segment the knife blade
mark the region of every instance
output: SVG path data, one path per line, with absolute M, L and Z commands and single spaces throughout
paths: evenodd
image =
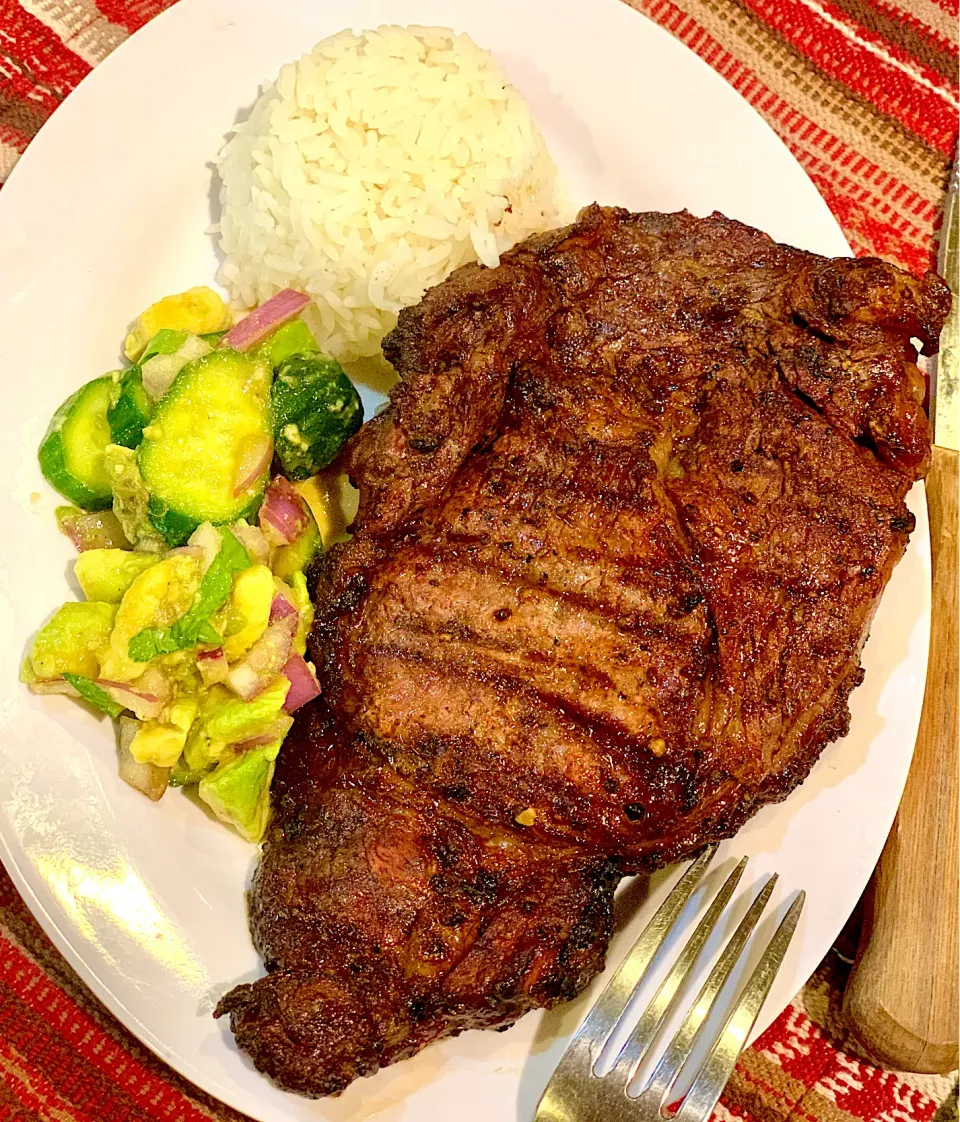
M 936 445 L 958 450 L 958 387 L 960 360 L 960 255 L 960 214 L 958 210 L 958 169 L 955 163 L 945 206 L 938 259 L 938 271 L 947 283 L 953 296 L 951 311 L 942 332 L 935 376 L 931 382 L 930 416 Z

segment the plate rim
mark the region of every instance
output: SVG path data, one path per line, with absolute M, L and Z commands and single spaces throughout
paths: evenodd
M 239 1101 L 236 1093 L 200 1064 L 186 1064 L 182 1055 L 154 1034 L 101 976 L 70 940 L 70 924 L 61 925 L 50 912 L 25 877 L 21 863 L 16 859 L 0 820 L 0 856 L 13 884 L 44 932 L 83 982 L 122 1025 L 181 1077 L 201 1091 L 242 1112 L 248 1109 L 247 1104 Z M 163 26 L 177 18 L 189 18 L 182 13 L 204 5 L 208 0 L 181 0 L 160 13 L 131 35 L 88 73 L 45 123 L 15 165 L 0 195 L 0 221 L 18 202 L 20 181 L 26 182 L 35 163 L 48 158 L 46 151 L 51 144 L 49 122 L 62 115 L 65 107 L 83 99 L 90 87 L 103 81 L 116 65 L 115 58 L 125 59 L 133 50 L 139 50 L 149 31 L 163 21 Z M 686 56 L 710 74 L 748 108 L 808 180 L 807 174 L 790 149 L 752 104 L 740 95 L 703 59 L 653 20 L 623 0 L 604 0 L 608 5 L 626 9 L 643 21 L 646 31 Z M 850 252 L 850 247 L 839 223 L 824 202 L 824 208 Z M 922 622 L 929 628 L 931 600 L 925 596 Z M 928 652 L 924 647 L 922 664 L 917 662 L 917 669 L 925 678 Z M 909 760 L 897 792 L 899 802 L 909 765 Z M 864 887 L 873 871 L 872 864 L 863 875 Z M 589 8 L 589 0 L 575 0 L 579 7 Z M 895 808 L 886 826 L 888 830 L 896 814 Z M 912 538 L 909 548 L 917 548 Z

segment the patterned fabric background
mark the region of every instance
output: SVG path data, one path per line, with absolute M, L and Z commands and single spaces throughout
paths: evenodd
M 958 119 L 958 0 L 632 0 L 632 5 L 673 33 L 717 70 L 760 112 L 789 146 L 837 217 L 857 254 L 877 254 L 919 272 L 932 263 L 943 195 L 956 142 Z M 0 1122 L 242 1122 L 241 1116 L 200 1093 L 159 1062 L 105 1011 L 51 946 L 0 867 Z M 856 918 L 794 1003 L 743 1057 L 715 1116 L 718 1122 L 957 1122 L 956 1079 L 885 1071 L 863 1058 L 843 1029 L 838 1005 L 856 941 Z M 36 132 L 67 94 L 117 45 L 166 7 L 170 0 L 0 0 L 0 181 L 4 180 Z

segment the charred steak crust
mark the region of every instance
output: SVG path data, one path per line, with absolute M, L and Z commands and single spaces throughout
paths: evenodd
M 217 1006 L 257 1065 L 289 1090 L 324 1095 L 465 1027 L 506 1026 L 527 1010 L 575 995 L 601 967 L 610 932 L 612 888 L 621 874 L 674 861 L 734 832 L 763 804 L 785 798 L 849 722 L 848 694 L 863 679 L 858 660 L 876 604 L 914 525 L 903 496 L 925 469 L 931 440 L 912 338 L 934 352 L 950 296 L 935 274 L 918 279 L 878 260 L 825 259 L 789 248 L 721 215 L 641 214 L 589 206 L 572 227 L 525 241 L 497 269 L 466 266 L 403 313 L 383 349 L 400 376 L 387 411 L 360 430 L 346 456 L 361 499 L 353 540 L 329 551 L 314 578 L 317 616 L 310 642 L 325 700 L 300 716 L 279 757 L 274 819 L 251 897 L 252 930 L 268 976 L 233 990 Z
M 270 973 L 255 983 L 236 987 L 221 1002 L 217 1013 L 229 1012 L 238 1043 L 285 1088 L 309 1095 L 336 1094 L 356 1078 L 411 1055 L 429 1043 L 471 1027 L 505 1027 L 529 1009 L 573 998 L 601 968 L 612 925 L 612 891 L 620 875 L 612 862 L 577 850 L 527 843 L 513 831 L 488 828 L 459 813 L 455 799 L 445 802 L 399 776 L 380 754 L 359 743 L 346 745 L 329 710 L 314 704 L 296 723 L 274 780 L 275 815 L 250 897 L 253 938 Z

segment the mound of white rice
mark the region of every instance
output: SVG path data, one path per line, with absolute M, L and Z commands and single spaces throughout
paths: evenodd
M 317 312 L 310 317 L 325 349 L 345 360 L 377 354 L 382 335 L 396 324 L 396 313 L 467 261 L 496 265 L 501 252 L 530 234 L 558 225 L 554 165 L 528 107 L 490 55 L 467 36 L 442 28 L 385 26 L 357 35 L 345 32 L 319 42 L 308 55 L 283 67 L 275 84 L 266 88 L 249 117 L 228 140 L 219 160 L 222 212 L 220 240 L 225 259 L 219 276 L 236 303 L 249 307 L 290 286 L 312 294 Z

